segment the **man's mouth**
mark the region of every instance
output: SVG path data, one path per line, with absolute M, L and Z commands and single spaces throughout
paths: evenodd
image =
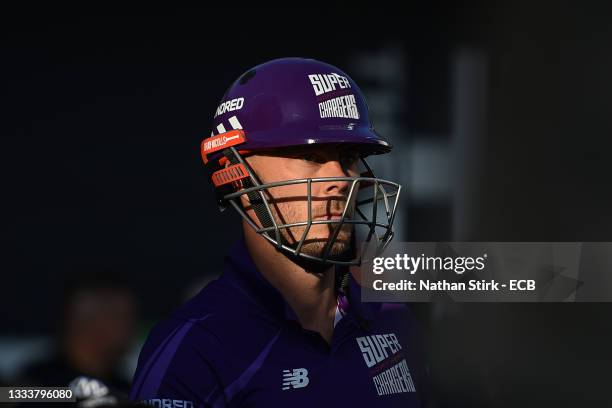
M 340 221 L 342 218 L 342 213 L 331 213 L 329 214 L 321 215 L 313 218 L 313 220 L 325 220 Z M 345 220 L 351 219 L 350 218 L 348 214 L 347 214 L 345 218 Z

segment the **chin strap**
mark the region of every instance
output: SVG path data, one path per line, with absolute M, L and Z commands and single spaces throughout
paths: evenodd
M 271 215 L 260 194 L 264 194 L 263 192 L 259 193 L 254 191 L 246 194 L 253 209 L 263 228 L 273 227 L 274 223 L 272 220 Z M 243 187 L 248 188 L 260 184 L 256 178 L 256 176 L 248 164 L 240 157 L 238 152 L 233 148 L 223 150 L 223 154 L 232 165 L 242 164 L 246 168 L 250 175 L 250 177 L 242 179 Z M 269 236 L 272 231 L 269 231 L 265 233 Z M 281 240 L 283 239 L 281 234 Z

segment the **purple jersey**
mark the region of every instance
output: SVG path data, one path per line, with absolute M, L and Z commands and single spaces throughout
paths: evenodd
M 339 295 L 332 341 L 329 345 L 318 333 L 301 327 L 294 313 L 277 290 L 260 274 L 248 253 L 245 242 L 240 240 L 227 258 L 224 273 L 166 320 L 152 330 L 141 352 L 131 391 L 131 400 L 144 402 L 154 407 L 191 408 L 201 407 L 278 406 L 304 407 L 323 406 L 419 407 L 423 405 L 422 372 L 416 340 L 414 322 L 405 305 L 360 303 L 359 288 L 353 280 L 350 286 L 350 303 L 343 295 Z

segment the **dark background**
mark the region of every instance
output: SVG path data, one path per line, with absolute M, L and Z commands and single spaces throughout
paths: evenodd
M 66 275 L 87 271 L 88 265 L 104 265 L 124 275 L 139 291 L 143 332 L 184 300 L 188 286 L 222 269 L 222 254 L 238 232 L 238 217 L 231 213 L 219 215 L 199 158 L 199 141 L 210 133 L 212 114 L 226 87 L 247 68 L 276 57 L 304 55 L 331 63 L 353 74 L 360 55 L 403 56 L 400 86 L 406 98 L 392 118 L 404 132 L 387 136 L 399 145 L 430 140 L 458 152 L 456 129 L 462 111 L 455 97 L 457 56 L 477 55 L 485 68 L 477 128 L 480 135 L 470 147 L 475 153 L 465 179 L 448 178 L 448 195 L 423 197 L 409 188 L 404 207 L 404 240 L 553 241 L 610 241 L 612 222 L 608 151 L 612 129 L 612 51 L 611 7 L 528 2 L 427 4 L 419 3 L 367 10 L 348 4 L 338 8 L 314 4 L 305 9 L 216 8 L 77 9 L 65 7 L 7 10 L 1 14 L 0 65 L 0 139 L 2 190 L 0 334 L 16 338 L 53 334 Z M 611 405 L 607 394 L 612 334 L 609 304 L 467 304 L 446 306 L 418 305 L 414 308 L 422 323 L 438 406 L 536 406 Z M 379 85 L 374 81 L 354 75 L 367 93 Z M 469 197 L 470 206 L 456 206 L 456 196 Z

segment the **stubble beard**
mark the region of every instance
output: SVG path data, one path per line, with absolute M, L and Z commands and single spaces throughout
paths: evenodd
M 300 250 L 300 253 L 322 259 L 328 244 L 339 224 L 339 220 L 323 224 L 313 224 L 308 233 Z M 351 249 L 351 238 L 354 229 L 352 224 L 343 224 L 334 241 L 327 257 L 332 259 L 346 256 Z M 307 221 L 307 215 L 303 215 L 298 212 L 293 205 L 283 205 L 279 202 L 278 209 L 283 216 L 281 220 L 275 207 L 274 211 L 276 220 L 279 224 L 288 224 Z M 297 227 L 283 228 L 280 231 L 284 239 L 291 244 L 292 248 L 296 248 L 307 226 L 295 226 Z

